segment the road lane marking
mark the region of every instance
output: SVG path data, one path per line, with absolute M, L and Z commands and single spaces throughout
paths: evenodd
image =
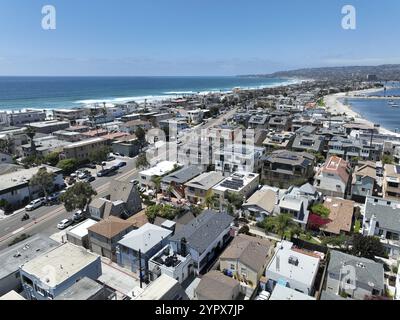
M 13 235 L 14 235 L 21 232 L 25 230 L 24 226 L 23 228 L 22 226 L 21 228 L 16 230 L 11 233 Z

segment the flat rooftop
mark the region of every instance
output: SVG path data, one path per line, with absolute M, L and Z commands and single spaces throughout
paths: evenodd
M 90 219 L 87 220 L 79 224 L 75 227 L 66 232 L 77 237 L 82 238 L 88 235 L 88 229 L 92 226 L 98 223 L 97 221 Z
M 287 279 L 292 279 L 309 286 L 313 284 L 316 275 L 318 271 L 320 259 L 312 256 L 301 253 L 292 249 L 293 243 L 287 241 L 283 241 L 277 245 L 277 251 L 270 264 L 268 267 L 266 276 L 268 277 L 268 271 L 279 275 Z
M 248 185 L 255 180 L 259 179 L 259 174 L 252 173 L 248 172 L 236 172 L 229 177 L 225 179 L 221 182 L 212 188 L 215 190 L 222 191 L 230 190 L 235 192 L 239 192 L 240 191 Z
M 89 139 L 74 143 L 70 144 L 69 145 L 65 147 L 65 149 L 69 149 L 76 148 L 92 144 L 96 143 L 103 142 L 106 140 L 98 136 L 98 138 Z
M 43 165 L 39 167 L 35 167 L 14 172 L 2 175 L 1 174 L 0 185 L 0 190 L 3 190 L 15 187 L 29 183 L 29 181 L 32 177 L 34 175 L 39 171 L 39 169 L 44 167 L 46 168 L 48 172 L 59 173 L 62 171 L 58 168 L 53 167 L 49 166 Z
M 59 245 L 59 243 L 47 237 L 40 235 L 36 235 L 29 238 L 0 252 L 0 279 L 1 279 L 17 271 L 21 265 L 53 249 Z
M 148 286 L 136 299 L 137 300 L 157 300 L 162 299 L 162 297 L 172 289 L 178 282 L 178 281 L 173 278 L 163 274 Z
M 99 256 L 89 252 L 83 248 L 67 243 L 56 248 L 44 254 L 29 261 L 22 266 L 22 270 L 27 273 L 34 276 L 39 279 L 46 279 L 48 276 L 48 269 L 51 268 L 54 270 L 53 277 L 48 278 L 49 282 L 47 283 L 49 287 L 54 287 L 63 282 L 84 268 L 100 258 Z
M 74 300 L 79 301 L 88 300 L 103 290 L 104 286 L 89 278 L 85 277 L 80 280 L 74 284 L 54 299 L 57 300 Z
M 175 169 L 176 165 L 178 165 L 178 163 L 177 162 L 167 161 L 162 161 L 155 166 L 147 170 L 145 170 L 139 173 L 139 175 L 154 176 L 163 176 L 169 173 L 173 170 Z

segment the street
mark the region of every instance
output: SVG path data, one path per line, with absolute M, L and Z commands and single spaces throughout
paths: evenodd
M 0 221 L 0 250 L 5 248 L 17 237 L 23 234 L 33 235 L 40 233 L 49 236 L 59 231 L 57 228 L 57 224 L 63 219 L 70 218 L 73 214 L 73 212 L 67 213 L 63 205 L 55 205 L 53 206 L 43 206 L 33 211 L 28 212 L 30 219 L 26 221 L 21 221 L 22 216 L 27 212 L 24 210 L 10 216 L 6 217 Z M 123 182 L 128 182 L 136 178 L 139 171 L 136 167 L 136 163 L 135 159 L 130 159 L 124 158 L 123 160 L 127 162 L 127 166 L 120 169 L 117 174 L 107 177 L 96 178 L 91 184 L 98 194 L 97 197 L 101 197 L 107 195 L 109 186 L 111 180 L 117 180 Z M 96 176 L 96 170 L 94 170 L 92 175 Z

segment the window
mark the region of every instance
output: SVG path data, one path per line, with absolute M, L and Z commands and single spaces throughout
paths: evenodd
M 247 269 L 243 267 L 241 269 L 241 273 L 243 277 L 247 277 Z
M 230 269 L 234 271 L 236 269 L 234 264 L 231 264 L 230 267 Z

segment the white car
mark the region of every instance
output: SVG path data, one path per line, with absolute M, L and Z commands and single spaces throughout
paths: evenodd
M 58 229 L 62 230 L 66 228 L 72 224 L 74 222 L 70 219 L 65 219 L 61 221 L 57 226 Z
M 34 200 L 29 203 L 25 208 L 26 211 L 32 211 L 40 207 L 45 204 L 45 200 L 44 198 L 41 198 Z

